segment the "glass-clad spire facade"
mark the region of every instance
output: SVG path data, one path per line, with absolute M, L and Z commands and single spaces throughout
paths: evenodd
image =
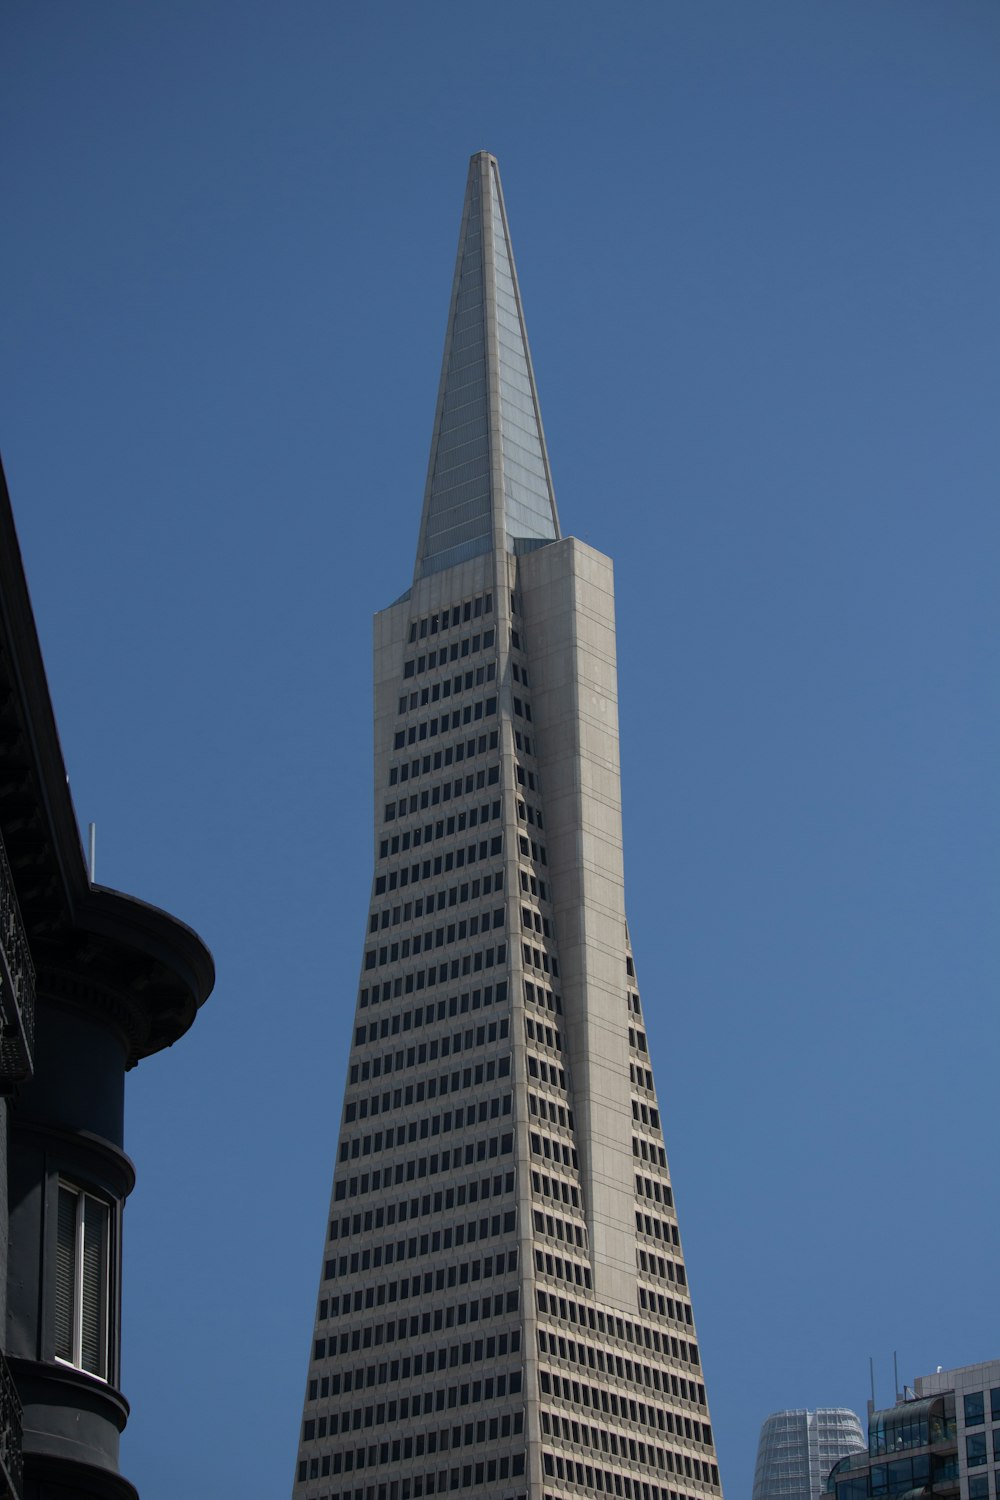
M 425 498 L 416 573 L 419 578 L 498 547 L 514 551 L 518 540 L 549 541 L 559 536 L 556 509 L 498 171 L 494 158 L 482 152 L 470 164 Z
M 702 1365 L 624 903 L 613 582 L 610 560 L 559 530 L 496 162 L 484 152 L 470 165 L 413 587 L 374 619 L 374 868 L 319 1281 L 293 1493 L 297 1500 L 416 1500 L 445 1493 L 488 1500 L 553 1500 L 571 1495 L 636 1500 L 717 1500 L 721 1493 Z
M 762 1425 L 757 1454 L 752 1500 L 818 1500 L 823 1493 L 826 1479 L 833 1465 L 847 1454 L 866 1450 L 865 1438 L 859 1418 L 852 1410 L 843 1408 L 821 1408 L 815 1410 L 797 1409 L 780 1411 L 769 1416 Z

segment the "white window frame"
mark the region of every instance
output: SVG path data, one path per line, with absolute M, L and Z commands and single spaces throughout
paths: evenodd
M 72 1246 L 68 1294 L 70 1310 L 69 1355 L 55 1351 L 56 1362 L 81 1370 L 104 1381 L 109 1380 L 111 1305 L 111 1260 L 113 1211 L 110 1203 L 67 1179 L 59 1178 L 57 1182 L 57 1233 L 56 1283 L 63 1274 L 59 1259 L 59 1222 L 64 1193 L 75 1198 Z M 89 1364 L 84 1360 L 84 1316 L 87 1298 L 96 1290 L 86 1285 L 86 1251 L 87 1204 L 94 1204 L 100 1231 L 96 1318 L 99 1344 L 96 1361 Z M 57 1343 L 61 1334 L 57 1327 Z

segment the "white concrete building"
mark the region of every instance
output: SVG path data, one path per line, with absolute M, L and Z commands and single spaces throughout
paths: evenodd
M 610 560 L 560 531 L 496 161 L 482 152 L 470 164 L 413 587 L 375 619 L 375 867 L 294 1486 L 296 1500 L 410 1500 L 447 1491 L 480 1497 L 614 1496 L 632 1500 L 695 1500 L 720 1494 L 713 1437 L 624 907 L 613 582 Z

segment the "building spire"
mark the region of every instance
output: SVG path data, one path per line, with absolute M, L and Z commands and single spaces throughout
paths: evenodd
M 560 538 L 558 518 L 497 163 L 492 155 L 480 151 L 470 160 L 416 561 L 415 580 L 491 550 L 523 551 Z

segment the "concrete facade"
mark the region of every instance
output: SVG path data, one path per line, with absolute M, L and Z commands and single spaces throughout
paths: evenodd
M 447 1491 L 484 1497 L 614 1495 L 630 1500 L 695 1500 L 720 1494 L 712 1431 L 625 913 L 613 581 L 610 560 L 559 530 L 496 161 L 482 153 L 471 161 L 413 587 L 375 620 L 375 866 L 293 1490 L 301 1500 L 410 1500 Z

